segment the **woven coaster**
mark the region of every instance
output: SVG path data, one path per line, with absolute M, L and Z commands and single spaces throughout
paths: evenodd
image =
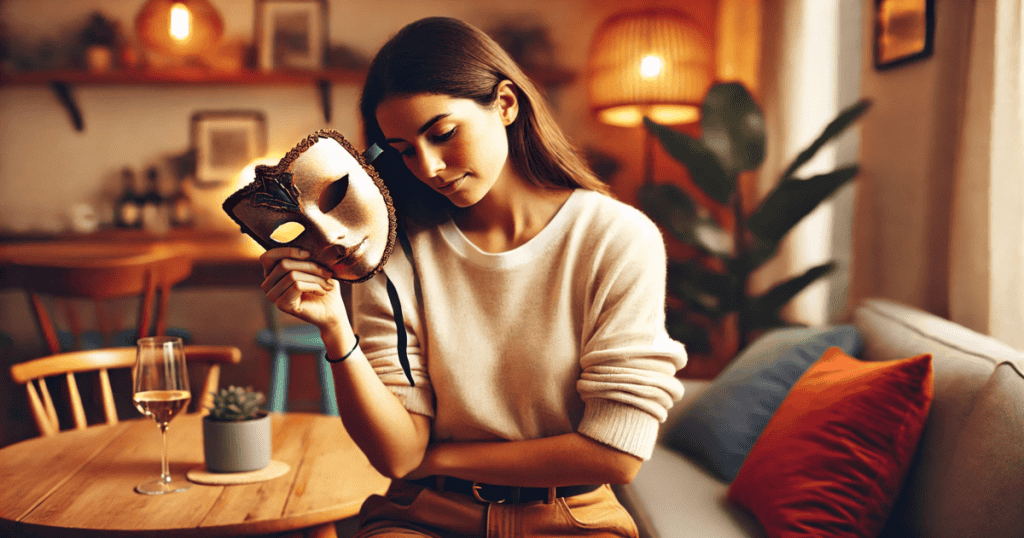
M 205 466 L 192 469 L 187 472 L 187 478 L 194 483 L 209 485 L 223 485 L 246 484 L 270 480 L 282 476 L 290 471 L 290 466 L 283 462 L 272 460 L 268 466 L 259 470 L 246 472 L 228 473 L 211 472 L 207 470 Z

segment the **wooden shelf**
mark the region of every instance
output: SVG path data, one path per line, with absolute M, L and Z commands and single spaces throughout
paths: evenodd
M 200 69 L 110 71 L 103 74 L 80 70 L 65 70 L 7 73 L 0 73 L 0 86 L 27 86 L 57 83 L 82 85 L 284 85 L 315 84 L 324 81 L 336 84 L 359 85 L 365 80 L 366 71 L 361 69 L 336 69 L 312 71 L 276 71 L 272 72 L 250 71 L 225 72 Z M 576 77 L 575 73 L 562 68 L 546 68 L 527 71 L 528 76 L 541 86 L 557 86 L 572 83 Z
M 84 130 L 84 122 L 77 102 L 72 92 L 72 86 L 85 85 L 138 86 L 149 85 L 191 86 L 236 85 L 313 85 L 318 88 L 324 120 L 329 123 L 331 119 L 331 92 L 333 84 L 352 85 L 361 85 L 365 79 L 366 71 L 362 69 L 333 69 L 310 71 L 280 71 L 268 72 L 247 70 L 234 72 L 215 71 L 206 69 L 185 68 L 172 70 L 144 70 L 97 73 L 81 70 L 63 70 L 9 73 L 0 72 L 0 86 L 49 86 L 68 113 L 74 128 L 78 131 Z M 561 68 L 530 69 L 527 74 L 534 82 L 542 87 L 550 88 L 572 83 L 576 77 L 575 73 Z
M 179 69 L 166 71 L 150 70 L 128 71 L 114 71 L 103 73 L 95 73 L 78 70 L 47 71 L 0 74 L 0 85 L 15 86 L 41 85 L 55 82 L 80 85 L 271 85 L 310 84 L 325 80 L 332 83 L 347 84 L 361 84 L 366 75 L 364 70 L 328 70 L 311 72 L 287 71 L 272 72 L 250 71 L 225 72 L 195 69 Z

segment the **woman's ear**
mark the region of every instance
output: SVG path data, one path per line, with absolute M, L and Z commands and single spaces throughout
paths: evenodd
M 509 80 L 504 80 L 499 83 L 497 93 L 496 102 L 504 126 L 510 125 L 517 117 L 519 108 L 518 105 L 518 90 L 514 84 Z

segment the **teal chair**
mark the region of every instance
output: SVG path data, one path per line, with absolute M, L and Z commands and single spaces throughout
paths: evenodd
M 278 321 L 276 308 L 268 301 L 264 301 L 266 308 L 266 315 L 269 327 L 259 332 L 257 336 L 257 343 L 270 353 L 271 361 L 270 390 L 268 408 L 269 412 L 283 412 L 287 410 L 288 402 L 288 385 L 291 354 L 312 354 L 316 356 L 317 371 L 321 395 L 321 412 L 326 415 L 337 416 L 339 415 L 330 365 L 326 361 L 326 350 L 317 328 L 313 325 L 305 324 L 286 326 L 282 327 Z

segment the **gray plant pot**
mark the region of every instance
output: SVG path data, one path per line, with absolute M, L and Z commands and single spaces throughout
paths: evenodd
M 208 470 L 214 472 L 244 472 L 262 469 L 270 464 L 272 443 L 271 434 L 271 421 L 268 413 L 260 418 L 240 421 L 216 421 L 207 416 L 203 418 L 203 438 L 205 462 Z

